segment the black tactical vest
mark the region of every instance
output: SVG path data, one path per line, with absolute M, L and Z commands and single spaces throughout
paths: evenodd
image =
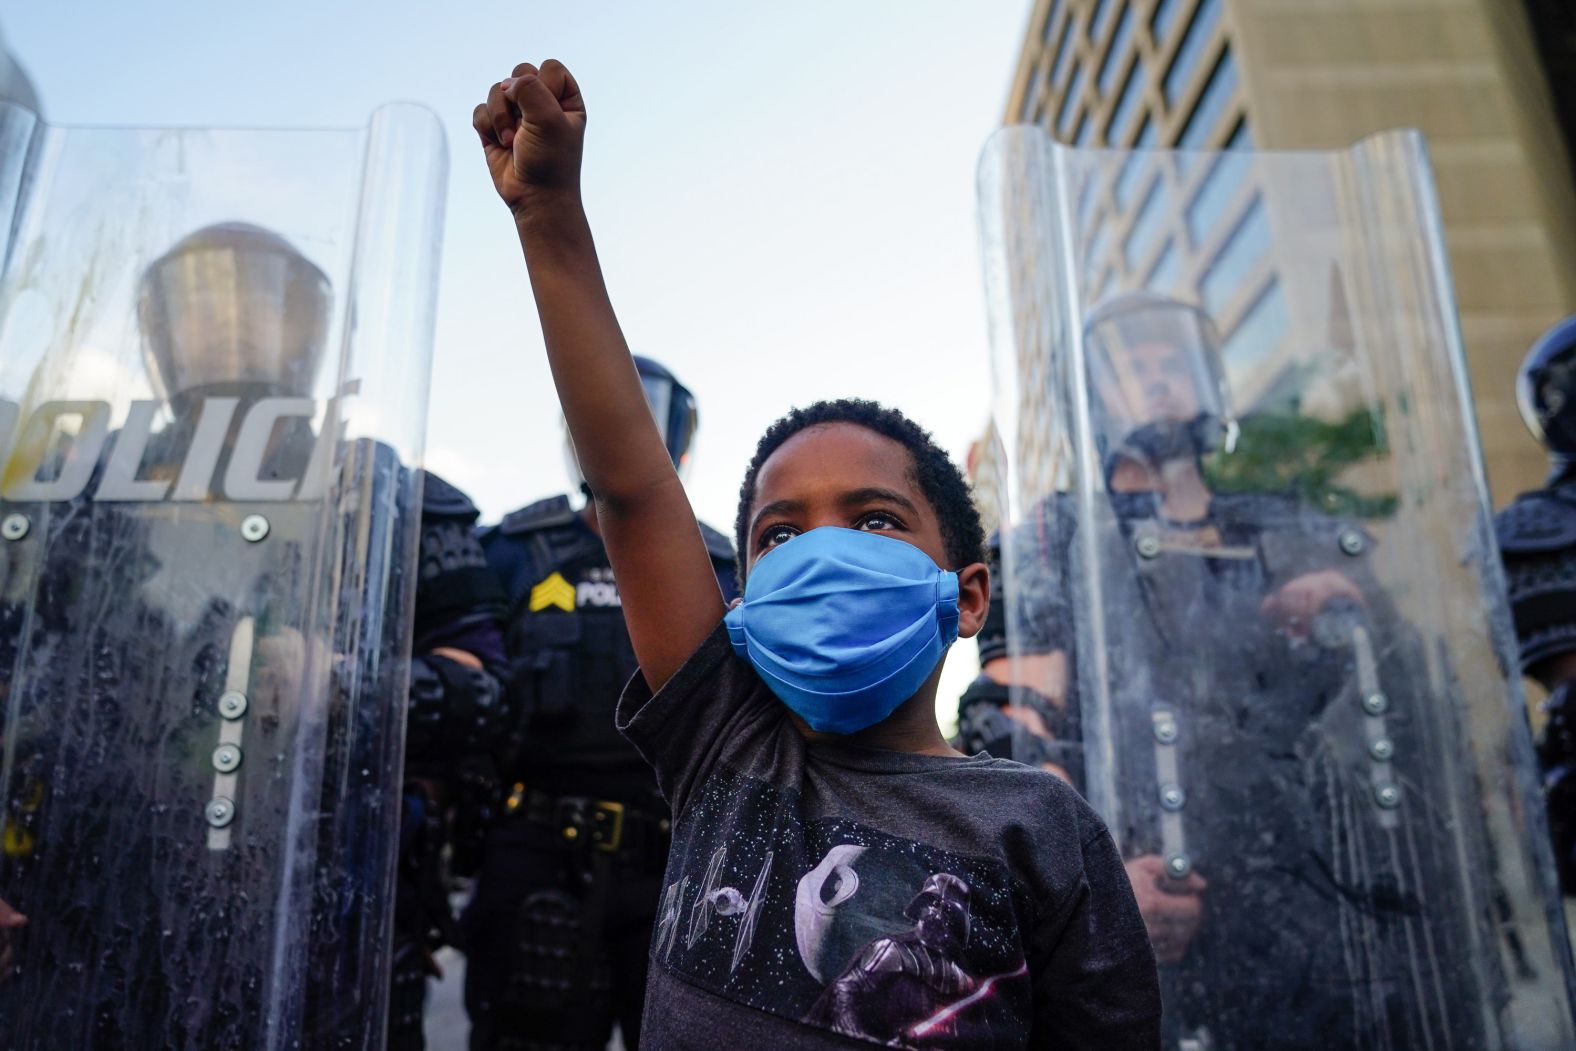
M 563 495 L 519 509 L 482 535 L 482 545 L 505 590 L 509 609 L 505 635 L 510 664 L 510 689 L 514 710 L 520 713 L 510 779 L 553 794 L 644 802 L 656 794 L 654 776 L 634 747 L 616 730 L 614 716 L 620 693 L 638 667 L 624 620 L 619 592 L 602 542 L 585 524 Z M 720 533 L 701 525 L 726 599 L 735 594 L 732 545 Z

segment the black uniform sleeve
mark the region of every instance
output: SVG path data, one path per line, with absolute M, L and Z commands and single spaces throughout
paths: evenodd
M 981 662 L 1012 652 L 1016 654 L 1045 654 L 1067 649 L 1071 644 L 1071 598 L 1069 590 L 1068 560 L 1074 527 L 1070 502 L 1060 497 L 1041 502 L 1025 520 L 992 541 L 992 609 L 980 637 Z
M 502 662 L 504 657 L 502 631 L 505 602 L 502 588 L 488 564 L 469 522 L 423 515 L 420 564 L 416 602 L 414 652 L 423 653 L 444 645 L 472 652 L 485 662 Z
M 438 646 L 452 646 L 474 652 L 474 648 L 452 641 L 455 634 L 468 632 L 473 625 L 489 626 L 497 630 L 496 653 L 476 653 L 485 660 L 503 659 L 501 627 L 507 603 L 500 580 L 489 566 L 474 527 L 480 512 L 464 493 L 429 471 L 423 477 L 420 549 L 415 616 L 414 652 L 422 653 Z
M 488 564 L 473 527 L 479 512 L 461 492 L 429 473 L 425 480 L 415 611 L 415 626 L 408 715 L 407 761 L 444 770 L 467 753 L 487 752 L 507 728 L 503 685 L 505 661 L 503 627 L 505 600 L 502 586 Z M 468 652 L 482 662 L 480 670 L 433 652 L 442 647 Z

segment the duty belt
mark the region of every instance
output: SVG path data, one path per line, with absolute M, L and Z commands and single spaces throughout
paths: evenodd
M 515 782 L 505 804 L 505 817 L 524 820 L 532 824 L 553 829 L 565 846 L 631 857 L 663 857 L 666 851 L 671 827 L 670 818 L 622 802 L 581 797 L 559 797 Z

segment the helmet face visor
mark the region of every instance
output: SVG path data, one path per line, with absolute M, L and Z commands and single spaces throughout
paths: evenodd
M 641 380 L 645 396 L 654 418 L 666 442 L 669 416 L 673 399 L 674 385 L 671 379 L 641 373 Z
M 1553 453 L 1569 457 L 1576 454 L 1576 317 L 1557 326 L 1536 345 L 1521 368 L 1516 386 L 1518 408 L 1526 425 L 1535 438 Z
M 1128 453 L 1149 460 L 1160 447 L 1192 448 L 1191 442 L 1157 442 L 1157 436 L 1194 434 L 1201 420 L 1226 421 L 1230 416 L 1213 328 L 1201 312 L 1184 304 L 1146 301 L 1096 314 L 1084 334 L 1090 398 L 1097 439 L 1110 456 Z
M 698 412 L 694 396 L 671 376 L 650 370 L 637 358 L 637 365 L 645 398 L 671 458 L 681 478 L 686 474 L 698 422 Z M 573 487 L 579 488 L 585 482 L 567 425 L 564 429 L 565 467 Z
M 687 465 L 698 422 L 698 412 L 692 393 L 669 376 L 656 374 L 642 370 L 640 374 L 645 396 L 672 460 L 681 474 Z
M 167 398 L 185 391 L 214 386 L 257 386 L 282 395 L 309 395 L 323 356 L 331 303 L 330 285 L 322 272 L 275 236 L 264 231 L 229 227 L 195 233 L 150 267 L 142 283 L 139 313 L 150 368 Z

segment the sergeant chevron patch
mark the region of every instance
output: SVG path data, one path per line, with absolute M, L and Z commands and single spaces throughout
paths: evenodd
M 555 572 L 532 588 L 529 601 L 529 611 L 534 612 L 540 611 L 550 606 L 555 606 L 572 613 L 575 608 L 576 590 L 559 572 Z

